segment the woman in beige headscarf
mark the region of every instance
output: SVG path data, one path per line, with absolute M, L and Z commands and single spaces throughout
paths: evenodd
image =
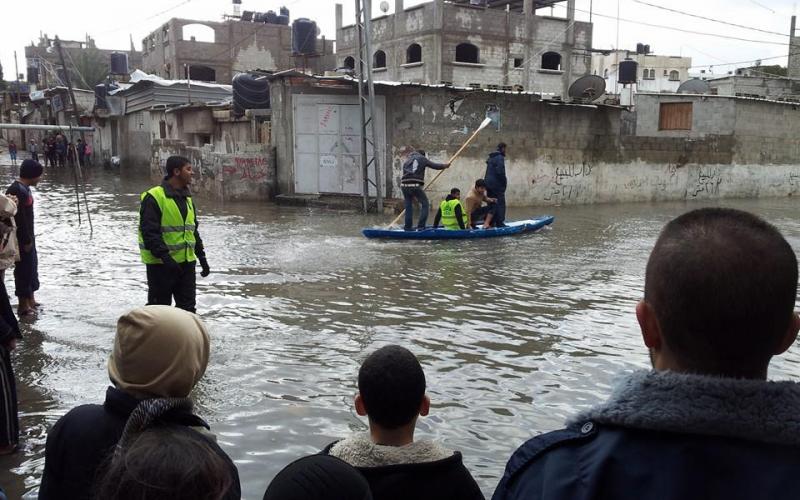
M 19 260 L 19 251 L 17 243 L 14 216 L 17 211 L 16 200 L 8 196 L 0 195 L 0 454 L 8 454 L 13 452 L 17 447 L 19 436 L 16 387 L 10 354 L 16 347 L 17 340 L 21 338 L 18 322 L 11 305 L 5 286 L 4 278 L 6 269 L 13 267 L 14 263 Z
M 178 425 L 208 431 L 208 424 L 193 413 L 189 394 L 205 372 L 209 360 L 210 342 L 206 327 L 197 315 L 173 307 L 156 305 L 134 309 L 119 319 L 112 353 L 108 362 L 108 373 L 114 387 L 108 387 L 104 405 L 83 405 L 72 410 L 58 421 L 48 434 L 45 458 L 45 467 L 39 494 L 41 500 L 64 498 L 91 498 L 97 470 L 107 461 L 125 432 L 123 444 L 134 439 L 130 434 L 158 425 Z M 209 445 L 229 463 L 232 477 L 231 486 L 225 498 L 240 498 L 238 474 L 234 465 L 213 440 L 209 439 Z M 125 430 L 129 418 L 136 420 Z

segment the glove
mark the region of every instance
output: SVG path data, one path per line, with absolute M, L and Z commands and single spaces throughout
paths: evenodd
M 210 269 L 207 261 L 206 258 L 200 258 L 201 271 L 200 275 L 204 278 L 208 276 L 210 273 Z
M 167 271 L 170 272 L 176 273 L 180 272 L 180 265 L 169 255 L 162 257 L 161 259 Z

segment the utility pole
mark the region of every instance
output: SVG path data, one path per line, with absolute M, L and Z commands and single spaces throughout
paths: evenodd
M 188 102 L 190 105 L 192 101 L 191 94 L 191 82 L 190 77 L 191 65 L 189 64 L 184 64 L 185 74 L 187 81 L 187 86 Z
M 363 205 L 364 213 L 368 212 L 369 206 L 369 185 L 373 184 L 376 189 L 376 203 L 378 212 L 383 212 L 382 177 L 380 157 L 381 153 L 378 149 L 375 120 L 375 96 L 372 72 L 371 29 L 371 17 L 372 13 L 371 0 L 355 0 L 356 12 L 356 24 L 358 40 L 358 57 L 356 61 L 361 119 L 361 157 L 363 181 Z M 369 180 L 369 166 L 374 164 L 375 181 Z M 372 148 L 371 157 L 368 156 L 370 144 Z
M 68 69 L 66 65 L 62 47 L 58 36 L 55 36 L 54 43 L 58 52 L 61 65 L 64 69 L 64 74 L 65 82 L 68 88 L 68 91 L 72 105 L 72 114 L 76 126 L 80 126 L 80 122 L 78 112 L 77 105 L 73 89 L 71 83 Z M 80 132 L 81 141 L 85 143 L 85 136 L 82 130 Z
M 18 52 L 14 51 L 15 71 L 16 91 L 17 103 L 19 108 L 21 108 L 20 87 L 19 75 L 18 68 L 17 53 Z M 20 122 L 21 120 L 21 113 L 20 115 Z

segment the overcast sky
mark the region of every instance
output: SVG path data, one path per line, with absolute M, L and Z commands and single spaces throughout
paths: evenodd
M 794 0 L 618 0 L 577 0 L 578 20 L 589 20 L 590 3 L 594 14 L 594 48 L 606 49 L 615 47 L 634 48 L 637 42 L 647 43 L 656 54 L 691 56 L 696 70 L 713 67 L 714 73 L 724 73 L 738 66 L 725 63 L 763 59 L 763 64 L 786 64 L 790 18 L 797 8 Z M 232 12 L 231 0 L 82 0 L 68 3 L 52 0 L 27 0 L 23 2 L 5 0 L 0 25 L 0 58 L 7 81 L 14 78 L 14 50 L 18 53 L 20 73 L 25 73 L 24 46 L 38 39 L 41 31 L 52 37 L 57 34 L 63 39 L 83 39 L 88 32 L 101 48 L 129 49 L 131 34 L 136 46 L 140 50 L 141 39 L 171 17 L 179 17 L 203 20 L 220 20 L 223 14 Z M 324 35 L 335 38 L 334 0 L 243 0 L 242 9 L 257 11 L 277 10 L 283 4 L 291 10 L 291 18 L 307 17 L 317 21 Z M 671 12 L 642 4 L 644 2 L 744 26 L 736 27 Z M 751 40 L 747 41 L 676 31 L 641 23 L 657 24 L 686 30 Z M 343 1 L 346 25 L 354 16 L 354 0 Z M 406 6 L 424 3 L 424 0 L 406 0 Z M 373 0 L 375 15 L 379 14 L 380 0 Z M 562 6 L 554 9 L 555 15 L 563 15 L 565 10 Z M 619 29 L 616 21 L 618 5 L 620 18 Z M 755 28 L 784 35 L 746 29 Z M 391 13 L 395 1 L 389 0 Z M 538 13 L 549 13 L 550 9 L 543 9 Z

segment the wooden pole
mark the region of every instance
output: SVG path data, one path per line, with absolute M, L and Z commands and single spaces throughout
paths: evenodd
M 478 128 L 457 151 L 448 161 L 451 165 L 474 139 L 478 134 L 478 133 L 491 123 L 491 118 L 486 117 Z M 447 169 L 444 169 L 439 171 L 435 177 L 425 186 L 424 190 L 428 191 L 429 189 Z M 404 209 L 389 225 L 390 227 L 396 225 L 405 213 Z

